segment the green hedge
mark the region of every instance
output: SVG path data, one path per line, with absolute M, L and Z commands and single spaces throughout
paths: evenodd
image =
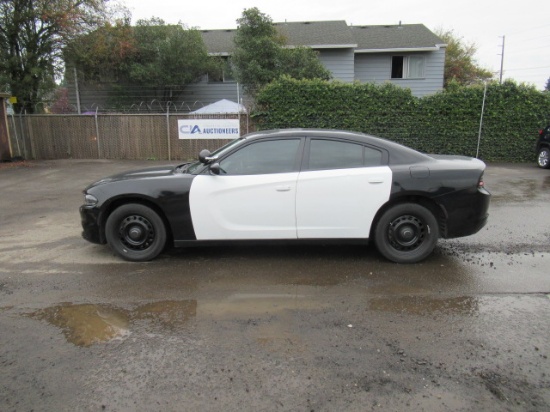
M 289 78 L 283 78 L 265 87 L 257 97 L 257 107 L 253 113 L 258 129 L 299 128 L 326 128 L 358 131 L 390 139 L 427 153 L 476 155 L 484 86 L 462 86 L 452 85 L 446 91 L 422 98 L 413 97 L 409 90 L 388 83 L 383 85 L 365 84 L 347 84 L 317 80 L 297 80 Z M 550 93 L 537 91 L 534 87 L 506 82 L 501 85 L 494 83 L 488 84 L 479 153 L 479 157 L 487 161 L 498 162 L 515 162 L 534 161 L 533 145 L 538 131 L 550 121 Z

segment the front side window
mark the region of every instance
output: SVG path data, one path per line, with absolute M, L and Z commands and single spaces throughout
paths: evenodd
M 350 142 L 316 139 L 312 139 L 310 143 L 309 162 L 308 169 L 313 170 L 342 169 L 369 166 L 380 166 L 382 159 L 382 153 L 378 150 Z
M 300 143 L 300 139 L 287 139 L 281 140 L 264 141 L 253 143 L 246 146 L 224 159 L 220 162 L 221 174 L 234 175 L 252 175 L 261 174 L 284 173 L 295 171 L 297 154 Z
M 391 78 L 394 79 L 417 78 L 424 78 L 425 56 L 413 56 L 392 56 Z

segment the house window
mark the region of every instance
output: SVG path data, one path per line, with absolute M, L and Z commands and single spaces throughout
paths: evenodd
M 425 59 L 424 56 L 392 56 L 391 78 L 394 79 L 419 78 L 423 78 L 424 76 Z
M 232 66 L 231 62 L 229 58 L 223 58 L 223 62 L 221 66 L 212 71 L 208 73 L 208 82 L 212 83 L 229 82 L 235 82 L 232 72 Z

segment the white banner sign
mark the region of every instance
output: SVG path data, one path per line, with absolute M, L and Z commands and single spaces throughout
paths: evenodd
M 240 128 L 239 119 L 178 119 L 178 127 L 179 139 L 234 139 L 240 137 Z

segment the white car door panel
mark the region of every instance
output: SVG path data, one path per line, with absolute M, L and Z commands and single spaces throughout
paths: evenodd
M 230 175 L 199 175 L 193 181 L 190 193 L 190 206 L 193 225 L 197 240 L 250 239 L 293 239 L 297 238 L 296 231 L 295 198 L 298 172 L 269 174 L 229 176 Z
M 392 173 L 390 168 L 386 166 L 330 170 L 310 171 L 301 172 L 298 179 L 296 203 L 297 229 L 298 238 L 304 239 L 311 238 L 368 238 L 374 216 L 381 206 L 389 200 L 392 180 Z

